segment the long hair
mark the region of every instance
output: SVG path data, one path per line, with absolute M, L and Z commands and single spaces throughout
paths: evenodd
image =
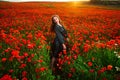
M 56 24 L 53 19 L 55 17 L 57 17 L 59 19 L 59 23 L 63 26 L 65 27 L 63 28 L 66 28 L 64 24 L 58 15 L 53 15 L 51 18 L 51 25 L 49 30 L 50 32 L 50 37 L 51 35 L 50 39 L 53 40 L 55 36 L 55 32 L 54 27 L 55 29 Z
M 52 19 L 51 22 L 52 20 L 50 28 L 51 33 L 52 32 L 54 32 L 54 29 L 56 24 L 53 19 L 55 17 L 57 17 L 59 19 L 59 23 L 64 26 L 62 22 L 62 21 L 58 15 L 53 15 L 51 19 Z

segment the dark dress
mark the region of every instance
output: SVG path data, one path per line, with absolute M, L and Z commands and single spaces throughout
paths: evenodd
M 53 52 L 52 56 L 57 58 L 59 53 L 63 50 L 62 44 L 65 43 L 65 38 L 67 38 L 68 37 L 66 29 L 65 30 L 64 26 L 60 27 L 62 26 L 56 25 L 54 31 L 55 29 L 56 36 L 53 42 L 52 51 Z

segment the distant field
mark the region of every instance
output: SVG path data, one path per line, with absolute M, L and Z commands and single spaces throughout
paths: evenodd
M 12 19 L 23 20 L 25 18 L 31 18 L 30 21 L 31 19 L 32 21 L 32 17 L 36 17 L 35 19 L 39 18 L 40 17 L 44 17 L 48 19 L 52 16 L 50 15 L 56 14 L 60 15 L 63 20 L 64 18 L 65 23 L 68 24 L 69 24 L 70 19 L 72 22 L 73 18 L 75 22 L 76 19 L 80 19 L 84 20 L 84 18 L 86 23 L 86 18 L 89 22 L 89 17 L 86 16 L 89 16 L 93 18 L 97 17 L 97 19 L 101 21 L 102 20 L 98 18 L 101 16 L 104 18 L 106 17 L 112 19 L 112 16 L 115 20 L 117 18 L 120 13 L 120 7 L 115 6 L 111 6 L 95 5 L 83 2 L 75 3 L 77 2 L 62 3 L 64 2 L 59 3 L 55 2 L 57 3 L 51 2 L 52 3 L 46 2 L 40 2 L 42 3 L 38 2 L 39 3 L 35 2 L 25 2 L 21 3 L 13 2 L 14 3 L 6 2 L 0 2 L 0 12 L 1 10 L 0 16 L 3 22 L 4 23 L 7 23 L 7 21 L 4 22 L 4 20 L 4 19 L 8 19 L 8 23 L 10 23 L 9 21 L 10 17 Z M 77 20 L 81 22 L 81 23 L 77 23 L 77 25 L 81 25 L 84 21 Z M 72 23 L 72 25 L 76 25 L 76 23 Z M 17 20 L 12 21 L 15 26 L 14 21 L 15 21 Z M 5 16 L 7 18 L 4 18 Z M 103 19 L 102 21 L 104 22 Z M 2 24 L 0 24 L 2 25 L 4 24 Z

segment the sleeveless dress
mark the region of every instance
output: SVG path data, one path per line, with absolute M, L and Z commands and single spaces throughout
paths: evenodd
M 53 42 L 52 47 L 52 54 L 53 52 L 52 56 L 57 58 L 59 53 L 62 52 L 63 49 L 62 44 L 65 43 L 65 38 L 67 38 L 68 37 L 66 29 L 65 29 L 63 25 L 62 27 L 58 25 L 55 25 L 55 30 L 54 28 L 56 36 Z

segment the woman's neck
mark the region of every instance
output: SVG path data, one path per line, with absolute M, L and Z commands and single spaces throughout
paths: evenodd
M 59 25 L 61 27 L 63 26 L 59 23 L 56 25 Z

